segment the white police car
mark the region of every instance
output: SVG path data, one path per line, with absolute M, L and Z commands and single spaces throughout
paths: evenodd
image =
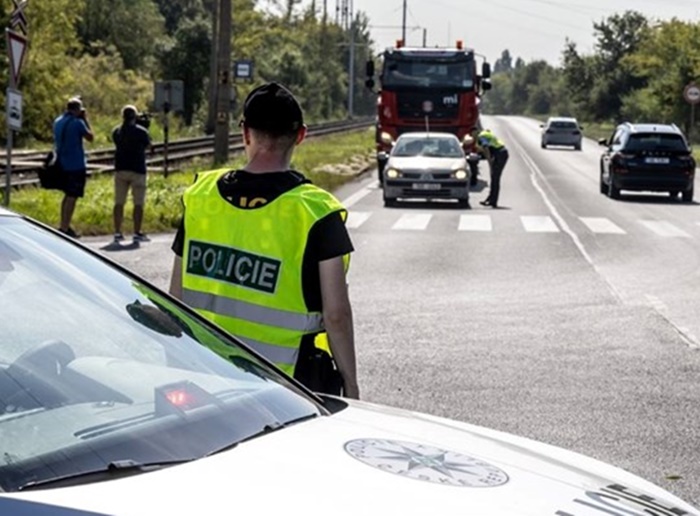
M 70 239 L 24 218 L 0 210 L 0 489 L 0 515 L 16 516 L 176 515 L 289 514 L 322 515 L 395 514 L 406 515 L 699 516 L 700 512 L 671 494 L 625 471 L 556 447 L 464 423 L 360 402 L 312 395 L 163 292 Z

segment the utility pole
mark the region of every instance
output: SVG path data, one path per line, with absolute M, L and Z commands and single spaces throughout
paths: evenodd
M 231 72 L 231 44 L 232 22 L 232 0 L 219 0 L 219 8 L 217 58 L 217 90 L 215 140 L 214 151 L 214 164 L 223 164 L 228 161 L 229 151 L 229 131 L 231 88 L 232 81 Z
M 403 12 L 402 33 L 402 39 L 404 46 L 406 43 L 406 27 L 407 21 L 406 23 L 407 13 L 407 0 L 403 0 Z
M 355 71 L 355 27 L 354 18 L 351 18 L 350 31 L 349 63 L 349 76 L 348 99 L 348 118 L 352 119 L 354 115 L 354 93 Z M 351 1 L 351 17 L 353 16 L 352 11 L 352 0 Z
M 218 31 L 218 0 L 212 0 L 210 3 L 212 22 L 211 50 L 210 59 L 210 72 L 208 98 L 208 107 L 206 124 L 205 129 L 205 134 L 214 134 L 216 123 L 217 101 L 217 63 Z
M 423 30 L 423 46 L 424 48 L 427 47 L 427 30 L 425 27 Z

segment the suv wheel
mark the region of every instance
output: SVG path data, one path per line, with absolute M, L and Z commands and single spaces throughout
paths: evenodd
M 690 203 L 693 202 L 694 193 L 694 189 L 692 186 L 690 189 L 682 192 L 682 201 L 686 203 Z
M 609 180 L 610 179 L 608 186 L 607 184 L 608 190 L 608 194 L 611 199 L 615 199 L 616 200 L 620 199 L 620 189 L 615 186 L 614 183 L 614 177 L 611 173 Z
M 602 174 L 600 176 L 599 183 L 600 193 L 606 195 L 608 194 L 608 185 L 604 182 Z

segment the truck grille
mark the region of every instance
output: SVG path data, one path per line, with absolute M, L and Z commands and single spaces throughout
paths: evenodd
M 453 93 L 419 93 L 397 92 L 398 116 L 403 119 L 424 119 L 425 115 L 423 108 L 425 102 L 428 101 L 432 103 L 433 108 L 429 115 L 430 120 L 443 120 L 456 119 L 459 111 L 459 98 L 457 94 Z

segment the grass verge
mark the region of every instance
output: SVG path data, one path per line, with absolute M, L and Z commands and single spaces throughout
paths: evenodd
M 363 131 L 324 136 L 309 139 L 296 149 L 292 166 L 306 175 L 314 184 L 331 191 L 355 177 L 357 173 L 373 163 L 374 130 Z M 212 168 L 209 164 L 199 161 L 193 163 L 181 172 L 172 173 L 166 178 L 161 174 L 149 173 L 143 230 L 148 233 L 166 232 L 174 230 L 179 223 L 182 211 L 181 197 L 185 189 L 192 184 L 195 173 Z M 110 173 L 89 178 L 86 186 L 85 197 L 79 200 L 73 219 L 73 228 L 85 235 L 98 235 L 111 234 L 113 230 L 112 214 L 114 195 L 113 177 Z M 12 191 L 10 209 L 57 227 L 59 220 L 59 211 L 63 193 L 31 187 Z M 125 208 L 124 230 L 130 233 L 132 226 L 131 213 L 132 207 L 130 199 Z M 234 168 L 242 166 L 245 162 L 244 156 L 233 156 L 227 167 Z

